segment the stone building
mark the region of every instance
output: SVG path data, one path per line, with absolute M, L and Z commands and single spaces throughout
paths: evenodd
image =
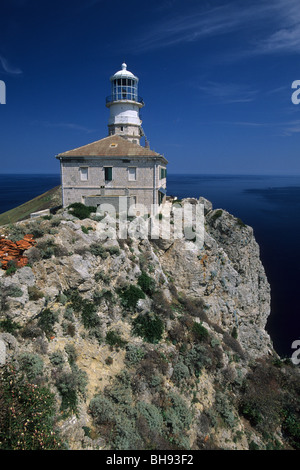
M 145 138 L 145 146 L 142 146 L 140 141 L 144 134 L 140 117 L 140 110 L 144 105 L 143 99 L 138 96 L 138 78 L 128 71 L 126 64 L 122 64 L 122 69 L 111 77 L 111 95 L 106 98 L 106 105 L 110 111 L 108 123 L 109 135 L 102 139 L 74 149 L 59 154 L 55 157 L 60 160 L 63 203 L 64 207 L 76 202 L 80 202 L 90 206 L 98 206 L 104 203 L 113 204 L 118 209 L 120 197 L 127 198 L 127 205 L 143 204 L 150 213 L 152 205 L 160 205 L 166 197 L 166 167 L 168 162 L 164 156 L 150 149 Z

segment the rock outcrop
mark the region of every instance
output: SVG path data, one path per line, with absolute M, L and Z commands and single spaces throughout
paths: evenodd
M 275 361 L 280 361 L 265 328 L 270 309 L 270 288 L 259 254 L 259 248 L 251 228 L 224 210 L 214 210 L 210 202 L 202 199 L 186 200 L 194 205 L 204 204 L 204 241 L 199 247 L 193 240 L 168 238 L 152 240 L 148 237 L 104 240 L 99 231 L 99 218 L 95 214 L 81 221 L 63 209 L 52 218 L 18 223 L 17 230 L 32 234 L 37 242 L 25 252 L 29 265 L 8 276 L 5 270 L 0 270 L 1 310 L 0 320 L 4 326 L 9 320 L 10 330 L 0 332 L 3 364 L 3 344 L 6 344 L 6 361 L 17 362 L 21 368 L 24 354 L 40 357 L 44 368 L 33 379 L 48 384 L 56 393 L 58 405 L 66 416 L 57 424 L 70 449 L 137 449 L 150 447 L 160 449 L 194 449 L 217 448 L 234 449 L 265 448 L 275 441 L 286 449 L 292 444 L 283 436 L 282 423 L 272 423 L 273 440 L 264 438 L 263 426 L 271 426 L 264 415 L 266 404 L 261 396 L 256 397 L 257 412 L 261 418 L 255 425 L 249 406 L 254 407 L 255 398 L 251 380 L 255 381 L 261 364 L 265 364 L 267 385 Z M 77 405 L 69 406 L 61 383 L 68 376 Z M 163 207 L 161 219 L 170 215 L 172 227 L 172 200 Z M 293 376 L 287 365 L 281 373 Z M 8 238 L 12 228 L 2 227 Z M 70 360 L 71 348 L 75 356 Z

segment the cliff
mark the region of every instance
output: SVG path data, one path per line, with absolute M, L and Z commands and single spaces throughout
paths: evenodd
M 92 213 L 87 217 L 78 219 L 71 210 L 60 210 L 53 216 L 2 227 L 2 235 L 13 241 L 22 239 L 26 234 L 32 234 L 36 244 L 23 253 L 28 259 L 28 265 L 17 269 L 13 265 L 0 271 L 1 300 L 0 332 L 0 362 L 13 365 L 26 374 L 29 382 L 49 387 L 55 397 L 56 414 L 55 425 L 65 445 L 71 449 L 242 449 L 299 448 L 299 377 L 297 368 L 289 361 L 281 360 L 273 350 L 272 342 L 265 328 L 270 309 L 270 288 L 260 258 L 252 228 L 222 209 L 213 209 L 210 201 L 185 199 L 179 203 L 205 204 L 204 244 L 199 247 L 190 239 L 101 239 L 98 227 L 102 218 Z M 164 211 L 172 207 L 172 201 L 164 206 L 160 219 L 164 219 Z

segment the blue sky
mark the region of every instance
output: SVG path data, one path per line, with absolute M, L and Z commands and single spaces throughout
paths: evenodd
M 120 68 L 123 61 L 140 80 L 139 93 L 147 104 L 142 110 L 143 127 L 152 148 L 169 159 L 169 173 L 262 174 L 300 174 L 300 105 L 292 104 L 292 82 L 300 79 L 300 15 L 299 0 L 206 1 L 187 0 L 115 1 L 97 0 L 0 0 L 0 79 L 6 83 L 6 105 L 0 105 L 0 149 L 2 173 L 59 173 L 56 154 L 106 137 L 109 111 L 105 106 L 105 97 L 110 94 L 109 77 Z

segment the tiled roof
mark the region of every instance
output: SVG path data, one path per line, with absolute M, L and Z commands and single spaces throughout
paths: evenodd
M 159 157 L 165 159 L 162 155 L 150 149 L 137 144 L 133 143 L 118 135 L 112 135 L 78 148 L 77 148 L 58 154 L 56 158 L 67 157 L 136 157 Z

